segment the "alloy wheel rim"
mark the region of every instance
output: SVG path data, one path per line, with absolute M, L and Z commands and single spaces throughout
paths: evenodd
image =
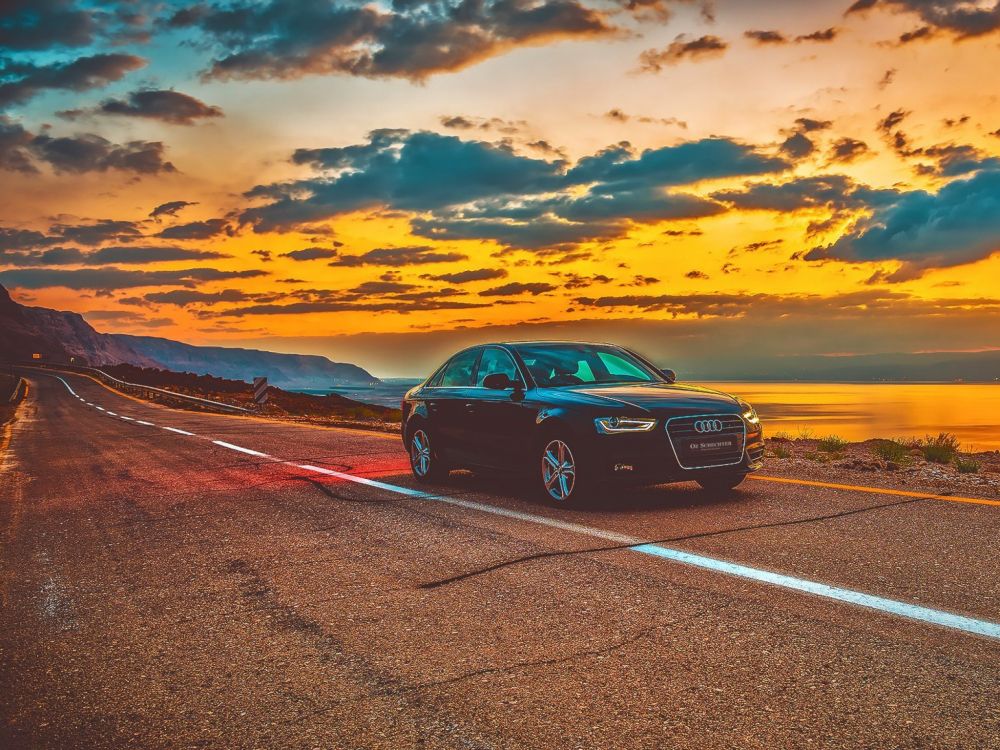
M 576 470 L 574 457 L 568 445 L 560 439 L 554 439 L 548 443 L 543 452 L 542 459 L 542 476 L 545 488 L 550 497 L 558 501 L 564 501 L 572 494 L 575 484 Z
M 430 441 L 426 433 L 422 430 L 417 430 L 414 434 L 411 440 L 410 458 L 413 471 L 420 477 L 426 476 L 430 469 L 431 461 Z

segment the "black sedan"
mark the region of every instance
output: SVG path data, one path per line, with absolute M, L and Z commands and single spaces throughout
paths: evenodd
M 730 490 L 761 465 L 764 447 L 761 423 L 753 407 L 735 397 L 706 388 L 677 384 L 672 370 L 661 370 L 636 353 L 614 345 L 571 342 L 518 342 L 475 346 L 459 352 L 404 397 L 402 434 L 414 475 L 423 482 L 443 477 L 454 468 L 487 469 L 531 475 L 541 494 L 550 501 L 565 505 L 584 498 L 605 480 L 624 479 L 646 484 L 695 480 L 707 489 Z

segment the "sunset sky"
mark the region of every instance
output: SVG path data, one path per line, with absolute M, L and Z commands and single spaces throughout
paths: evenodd
M 921 0 L 800 1 L 556 0 L 232 1 L 197 4 L 13 0 L 0 13 L 0 280 L 21 303 L 78 311 L 99 330 L 161 336 L 185 341 L 325 354 L 384 375 L 420 375 L 465 342 L 511 338 L 594 338 L 624 342 L 683 372 L 789 355 L 1000 349 L 1000 3 Z

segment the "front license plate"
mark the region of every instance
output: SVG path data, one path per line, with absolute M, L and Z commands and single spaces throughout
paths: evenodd
M 731 436 L 721 437 L 711 438 L 702 438 L 691 440 L 688 444 L 688 450 L 695 453 L 705 453 L 723 451 L 735 449 L 737 446 L 736 438 Z

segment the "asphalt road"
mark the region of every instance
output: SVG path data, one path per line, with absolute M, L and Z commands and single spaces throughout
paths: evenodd
M 176 411 L 132 400 L 80 376 L 34 374 L 0 472 L 0 748 L 204 747 L 229 748 L 999 748 L 1000 740 L 1000 507 L 755 481 L 728 495 L 707 494 L 693 485 L 611 491 L 600 508 L 563 512 L 522 498 L 518 484 L 460 473 L 428 491 L 411 480 L 400 441 L 394 436 Z

